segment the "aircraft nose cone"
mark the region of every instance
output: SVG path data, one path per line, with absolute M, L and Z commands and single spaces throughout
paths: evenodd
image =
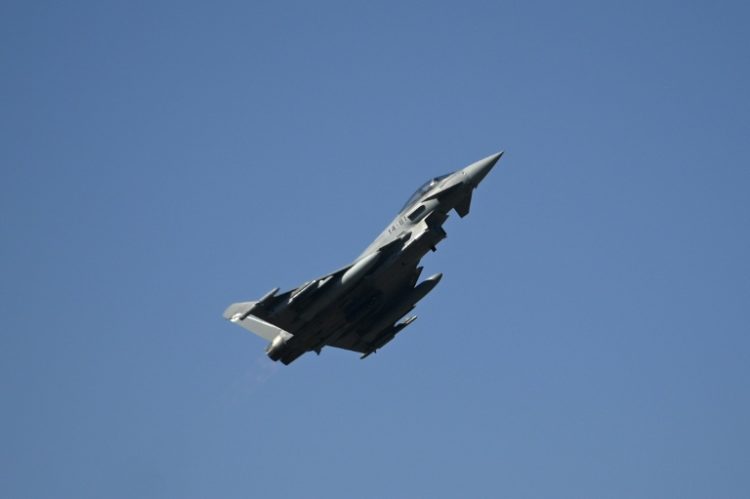
M 466 181 L 476 187 L 491 170 L 504 153 L 504 151 L 501 151 L 478 161 L 464 168 L 462 171 L 466 178 Z

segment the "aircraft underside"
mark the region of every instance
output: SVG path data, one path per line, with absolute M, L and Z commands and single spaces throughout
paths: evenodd
M 266 351 L 271 360 L 289 364 L 308 351 L 320 352 L 326 345 L 358 352 L 365 358 L 389 342 L 402 330 L 417 318 L 412 316 L 402 320 L 440 281 L 442 274 L 437 274 L 418 282 L 423 268 L 419 264 L 424 255 L 446 237 L 443 226 L 451 210 L 463 217 L 469 213 L 473 191 L 503 154 L 497 153 L 450 174 L 434 178 L 422 185 L 410 198 L 394 220 L 353 263 L 320 278 L 309 281 L 294 289 L 280 294 L 274 289 L 257 301 L 234 303 L 225 310 L 224 317 L 269 341 Z

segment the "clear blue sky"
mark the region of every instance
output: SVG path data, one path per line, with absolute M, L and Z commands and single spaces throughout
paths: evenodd
M 750 36 L 745 2 L 7 2 L 0 6 L 0 318 L 0 496 L 7 498 L 237 498 L 259 497 L 379 498 L 750 498 L 750 164 Z M 508 153 L 478 190 L 470 217 L 448 220 L 448 239 L 424 261 L 427 275 L 442 270 L 445 279 L 416 309 L 421 318 L 385 349 L 363 362 L 350 352 L 328 350 L 283 367 L 264 358 L 264 341 L 221 319 L 227 303 L 256 298 L 275 286 L 289 288 L 348 263 L 378 234 L 413 190 L 426 179 L 464 166 L 502 148 Z

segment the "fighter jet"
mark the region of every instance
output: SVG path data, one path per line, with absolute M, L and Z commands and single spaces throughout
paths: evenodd
M 423 268 L 418 264 L 427 252 L 436 250 L 436 245 L 447 236 L 442 227 L 452 209 L 462 218 L 469 213 L 473 192 L 504 153 L 499 152 L 452 173 L 430 179 L 416 190 L 386 229 L 352 263 L 329 274 L 307 282 L 292 290 L 279 294 L 279 288 L 275 288 L 256 301 L 234 303 L 225 310 L 224 317 L 268 341 L 266 352 L 269 358 L 287 365 L 306 352 L 314 351 L 319 354 L 327 346 L 355 351 L 365 358 L 391 341 L 401 331 L 415 320 L 415 315 L 398 322 L 407 314 L 438 284 L 442 277 L 440 272 L 417 283 Z

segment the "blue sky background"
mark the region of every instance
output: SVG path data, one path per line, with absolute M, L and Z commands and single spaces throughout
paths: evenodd
M 10 2 L 0 5 L 0 317 L 0 470 L 0 496 L 7 498 L 486 497 L 533 498 L 748 498 L 750 493 L 750 175 L 748 164 L 750 62 L 747 6 L 742 2 Z M 448 239 L 425 261 L 425 276 L 442 270 L 445 279 L 418 307 L 419 320 L 371 359 L 329 349 L 284 367 L 265 358 L 264 341 L 221 319 L 229 302 L 256 298 L 277 285 L 287 289 L 351 261 L 380 231 L 423 180 L 464 166 L 502 148 L 508 153 L 477 191 L 471 216 L 447 222 Z

